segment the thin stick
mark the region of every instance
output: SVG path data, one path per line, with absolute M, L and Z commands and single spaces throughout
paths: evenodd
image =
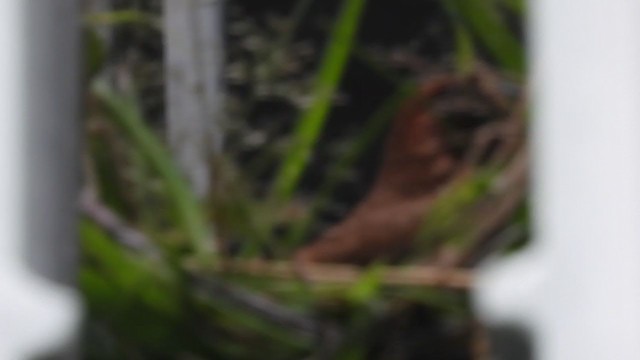
M 297 279 L 303 276 L 305 280 L 312 284 L 351 284 L 357 282 L 366 270 L 355 266 L 332 264 L 307 264 L 297 267 L 288 262 L 270 262 L 259 260 L 242 261 L 236 260 L 223 262 L 218 272 L 240 274 L 261 277 L 289 280 Z M 470 270 L 421 266 L 411 266 L 409 267 L 388 267 L 384 269 L 381 280 L 384 285 L 393 286 L 423 286 L 459 289 L 468 289 L 472 284 L 472 274 Z
M 83 190 L 79 203 L 81 213 L 98 225 L 116 240 L 120 244 L 132 250 L 147 252 L 157 253 L 158 250 L 154 248 L 151 241 L 141 232 L 130 226 L 108 207 L 100 202 L 94 190 L 88 187 Z

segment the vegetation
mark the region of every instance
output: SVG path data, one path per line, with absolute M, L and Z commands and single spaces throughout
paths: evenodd
M 158 0 L 121 1 L 111 12 L 86 14 L 88 85 L 86 187 L 90 195 L 83 202 L 84 219 L 80 227 L 85 258 L 79 280 L 88 305 L 89 320 L 84 345 L 88 359 L 289 359 L 312 358 L 341 359 L 467 359 L 483 357 L 481 333 L 468 306 L 466 290 L 472 270 L 417 267 L 408 262 L 430 259 L 449 245 L 472 257 L 491 251 L 485 238 L 497 236 L 490 221 L 478 221 L 477 210 L 505 203 L 499 196 L 496 204 L 492 188 L 512 175 L 515 155 L 473 170 L 470 176 L 442 191 L 423 227 L 416 252 L 401 264 L 376 263 L 364 268 L 341 265 L 318 265 L 302 274 L 288 263 L 294 251 L 351 209 L 368 189 L 380 155 L 385 131 L 400 102 L 413 92 L 419 79 L 439 71 L 470 73 L 482 61 L 519 84 L 524 67 L 520 25 L 524 5 L 518 0 L 444 0 L 417 5 L 412 1 L 338 0 L 229 1 L 227 30 L 228 50 L 226 74 L 228 89 L 225 151 L 215 162 L 215 189 L 205 202 L 194 198 L 163 141 L 162 34 Z M 526 239 L 526 211 L 521 208 L 498 229 L 510 245 Z M 99 32 L 109 32 L 109 42 Z

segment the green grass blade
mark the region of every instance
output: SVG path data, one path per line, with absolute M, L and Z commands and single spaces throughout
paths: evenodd
M 524 0 L 501 0 L 501 4 L 518 15 L 523 16 L 525 15 L 526 9 L 526 5 Z
M 342 11 L 332 31 L 316 80 L 314 91 L 314 100 L 310 107 L 302 114 L 294 133 L 291 147 L 285 156 L 282 164 L 275 178 L 271 195 L 274 200 L 281 202 L 287 201 L 295 190 L 322 130 L 331 106 L 332 98 L 341 79 L 354 43 L 356 33 L 363 8 L 366 0 L 345 0 Z
M 456 68 L 459 73 L 465 75 L 470 74 L 473 70 L 476 59 L 475 50 L 472 39 L 467 29 L 461 24 L 456 25 L 456 47 L 455 58 Z
M 120 11 L 98 12 L 89 14 L 84 17 L 84 21 L 87 25 L 94 26 L 110 26 L 130 24 L 146 25 L 158 30 L 161 30 L 161 22 L 159 18 L 150 14 L 141 11 L 133 10 L 118 10 Z
M 525 67 L 525 56 L 523 48 L 519 41 L 514 36 L 501 17 L 494 1 L 486 0 L 444 0 L 443 4 L 455 19 L 467 25 L 470 32 L 481 40 L 483 44 L 503 67 L 514 74 L 523 74 Z
M 93 93 L 103 104 L 113 120 L 120 126 L 127 137 L 131 140 L 138 150 L 149 162 L 153 170 L 159 174 L 166 188 L 173 206 L 173 213 L 179 225 L 190 240 L 194 251 L 199 254 L 207 254 L 213 252 L 214 246 L 210 230 L 203 213 L 194 195 L 189 189 L 185 181 L 173 163 L 170 156 L 161 143 L 146 126 L 135 101 L 130 97 L 119 95 L 112 91 L 105 82 L 94 82 Z

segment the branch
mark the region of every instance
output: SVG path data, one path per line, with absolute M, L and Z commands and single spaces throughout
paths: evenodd
M 260 277 L 293 280 L 303 277 L 306 282 L 320 284 L 325 283 L 349 285 L 356 283 L 367 270 L 356 266 L 332 264 L 304 264 L 299 268 L 290 262 L 270 262 L 258 260 L 241 261 L 237 260 L 223 262 L 217 272 L 224 273 L 239 274 Z M 411 266 L 409 267 L 388 267 L 384 269 L 381 279 L 382 284 L 390 286 L 424 286 L 457 289 L 468 289 L 472 283 L 472 274 L 469 270 L 421 266 Z
M 160 252 L 153 246 L 151 241 L 141 232 L 131 227 L 115 213 L 105 205 L 101 203 L 94 191 L 87 187 L 81 195 L 79 203 L 80 212 L 99 226 L 120 244 L 132 250 L 149 253 L 157 255 Z

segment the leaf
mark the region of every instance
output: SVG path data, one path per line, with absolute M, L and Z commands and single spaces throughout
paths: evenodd
M 376 298 L 382 288 L 382 277 L 384 274 L 384 266 L 380 265 L 374 265 L 369 267 L 363 274 L 359 280 L 349 289 L 346 295 L 348 299 L 358 304 L 365 304 Z
M 313 94 L 314 98 L 310 107 L 303 112 L 294 131 L 291 147 L 287 152 L 274 180 L 271 197 L 277 202 L 285 202 L 289 200 L 298 184 L 322 130 L 331 107 L 333 97 L 346 67 L 347 61 L 352 50 L 359 22 L 366 0 L 345 0 L 342 11 L 332 31 L 327 47 L 316 78 Z
M 81 279 L 83 287 L 91 295 L 106 297 L 125 302 L 132 298 L 136 298 L 156 310 L 168 314 L 173 314 L 177 312 L 176 297 L 170 295 L 173 291 L 173 283 L 172 274 L 164 263 L 146 258 L 140 254 L 131 254 L 119 246 L 104 232 L 91 222 L 86 221 L 81 223 L 81 234 L 84 252 L 90 263 L 83 268 Z
M 162 30 L 161 21 L 156 17 L 144 12 L 128 9 L 130 10 L 124 10 L 104 12 L 98 12 L 89 14 L 84 17 L 84 22 L 91 26 L 113 26 L 131 24 L 137 24 L 146 25 L 158 30 Z
M 496 6 L 495 1 L 489 0 L 443 0 L 443 4 L 455 20 L 459 21 L 466 25 L 471 33 L 479 38 L 482 43 L 505 69 L 517 75 L 523 74 L 525 67 L 525 59 L 523 47 L 514 36 L 504 22 L 500 15 Z
M 457 71 L 463 75 L 467 75 L 472 72 L 476 58 L 474 45 L 471 37 L 467 29 L 459 23 L 456 27 L 456 46 L 455 59 Z
M 106 54 L 106 47 L 102 38 L 92 29 L 88 29 L 84 32 L 85 36 L 85 70 L 88 78 L 91 78 L 101 70 L 105 62 Z
M 135 101 L 132 97 L 116 94 L 105 82 L 97 81 L 93 84 L 93 93 L 102 103 L 114 122 L 119 126 L 136 147 L 139 152 L 146 158 L 152 168 L 161 178 L 166 188 L 173 207 L 173 213 L 179 225 L 190 240 L 193 250 L 198 254 L 209 254 L 214 252 L 213 242 L 210 230 L 198 201 L 173 163 L 170 156 L 161 143 L 146 126 Z
M 525 1 L 523 0 L 500 0 L 501 4 L 518 15 L 522 16 L 525 15 L 526 7 Z
M 492 171 L 477 171 L 471 176 L 451 185 L 440 194 L 431 208 L 427 213 L 417 238 L 419 246 L 419 252 L 423 254 L 430 252 L 435 244 L 443 241 L 447 244 L 458 246 L 463 246 L 468 239 L 469 227 L 467 212 L 490 191 L 492 180 L 496 177 Z

